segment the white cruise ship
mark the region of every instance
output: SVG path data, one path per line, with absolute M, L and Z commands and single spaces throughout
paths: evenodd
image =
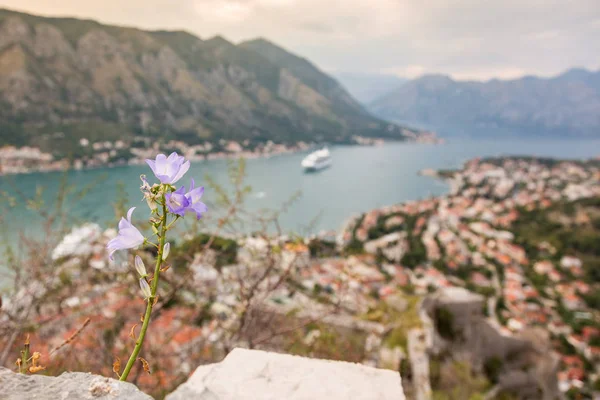
M 313 152 L 307 156 L 302 160 L 301 164 L 305 171 L 317 171 L 331 166 L 332 162 L 329 150 L 326 147 L 324 148 Z

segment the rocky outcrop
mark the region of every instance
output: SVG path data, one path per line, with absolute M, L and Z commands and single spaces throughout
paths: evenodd
M 344 362 L 312 359 L 283 354 L 271 353 L 257 350 L 235 349 L 220 363 L 202 366 L 197 369 L 187 382 L 182 385 L 174 392 L 167 396 L 166 400 L 186 400 L 190 399 L 207 400 L 242 400 L 246 399 L 275 400 L 325 399 L 330 400 L 354 399 L 369 400 L 404 400 L 400 377 L 397 372 L 372 368 L 361 365 Z
M 189 380 L 167 396 L 166 400 L 281 400 L 342 400 L 349 399 L 372 400 L 405 400 L 402 389 L 400 375 L 396 372 L 345 362 L 322 360 L 239 348 L 233 350 L 222 362 L 198 367 Z M 153 400 L 149 396 L 140 391 L 135 385 L 87 373 L 64 373 L 58 377 L 18 374 L 0 367 L 0 399 L 7 400 L 35 399 L 40 400 L 77 399 L 102 400 Z
M 18 374 L 4 368 L 0 367 L 0 400 L 20 400 L 25 399 L 48 400 L 77 399 L 112 400 L 152 400 L 152 398 L 139 390 L 135 385 L 87 373 L 64 373 L 57 377 Z

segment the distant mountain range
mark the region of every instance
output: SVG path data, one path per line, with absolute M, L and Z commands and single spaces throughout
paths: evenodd
M 288 143 L 303 141 L 345 142 L 354 135 L 402 139 L 415 132 L 373 117 L 339 83 L 307 61 L 261 38 L 236 45 L 219 36 L 205 40 L 183 31 L 149 31 L 101 24 L 95 21 L 70 18 L 48 18 L 0 9 L 0 144 L 34 144 L 57 151 L 84 137 L 93 140 L 114 140 L 142 135 L 164 139 L 178 139 L 191 143 L 226 139 Z
M 409 80 L 393 75 L 369 73 L 345 72 L 336 72 L 332 74 L 348 91 L 348 92 L 362 104 L 369 104 L 378 98 L 398 88 Z
M 553 78 L 526 77 L 514 80 L 493 80 L 486 82 L 456 81 L 445 75 L 429 75 L 410 81 L 370 103 L 368 108 L 378 116 L 397 121 L 409 121 L 429 128 L 466 126 L 471 127 L 471 133 L 483 136 L 499 130 L 520 135 L 574 137 L 600 137 L 600 71 L 593 72 L 582 69 L 572 69 Z

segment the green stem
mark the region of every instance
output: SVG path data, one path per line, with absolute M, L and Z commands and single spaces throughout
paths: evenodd
M 28 372 L 28 366 L 30 354 L 30 350 L 29 337 L 27 337 L 23 350 L 21 352 L 21 367 L 19 371 L 22 375 Z
M 147 299 L 147 304 L 143 322 L 139 336 L 134 349 L 130 357 L 120 378 L 120 381 L 125 381 L 129 375 L 130 371 L 133 366 L 142 347 L 149 324 L 154 301 L 156 296 L 158 285 L 160 270 L 162 262 L 162 253 L 165 245 L 167 226 L 167 212 L 164 194 L 162 200 L 162 206 L 163 212 L 161 224 L 161 230 L 157 256 L 155 270 L 151 285 L 151 297 Z
M 166 230 L 167 230 L 181 217 L 178 215 L 176 215 L 174 220 L 170 223 L 167 225 Z

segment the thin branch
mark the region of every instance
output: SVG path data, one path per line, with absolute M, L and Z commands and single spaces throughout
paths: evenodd
M 84 322 L 81 327 L 62 343 L 61 344 L 50 351 L 49 355 L 51 355 L 73 341 L 88 325 L 91 321 L 92 320 L 88 317 Z

